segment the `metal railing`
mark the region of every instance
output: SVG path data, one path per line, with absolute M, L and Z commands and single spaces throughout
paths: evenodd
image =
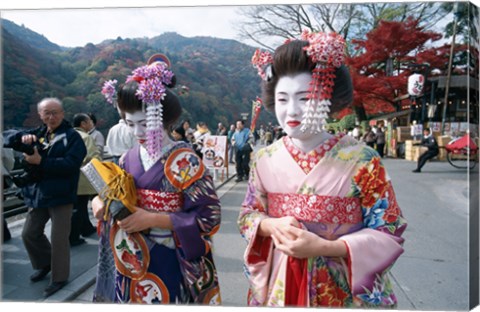
M 23 200 L 19 196 L 21 189 L 14 185 L 6 189 L 3 189 L 2 193 L 3 197 L 2 208 L 3 217 L 7 218 L 11 217 L 27 212 L 28 208 L 25 204 Z M 16 170 L 12 170 L 10 173 L 12 176 L 24 173 L 24 169 L 18 169 Z

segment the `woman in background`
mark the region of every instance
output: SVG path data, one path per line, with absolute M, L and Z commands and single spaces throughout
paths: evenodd
M 182 126 L 178 126 L 180 127 L 176 127 L 173 131 L 172 129 L 172 136 L 175 141 L 181 141 L 189 143 L 185 135 L 185 130 Z

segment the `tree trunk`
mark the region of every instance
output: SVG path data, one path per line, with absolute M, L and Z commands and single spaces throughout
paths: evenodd
M 366 120 L 367 120 L 367 116 L 365 110 L 363 106 L 359 107 L 359 106 L 354 105 L 354 110 L 359 122 Z

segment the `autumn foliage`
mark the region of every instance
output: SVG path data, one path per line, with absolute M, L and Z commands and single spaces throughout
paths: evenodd
M 357 54 L 346 59 L 351 72 L 354 86 L 354 105 L 364 108 L 368 116 L 397 111 L 394 99 L 399 96 L 407 93 L 407 80 L 413 69 L 407 66 L 411 64 L 430 64 L 429 71 L 435 68 L 445 69 L 448 56 L 437 48 L 428 47 L 429 43 L 439 40 L 443 35 L 424 30 L 416 20 L 410 18 L 403 22 L 381 21 L 378 27 L 367 34 L 366 40 L 352 40 L 351 42 Z M 393 66 L 389 76 L 387 72 L 387 62 L 390 58 Z

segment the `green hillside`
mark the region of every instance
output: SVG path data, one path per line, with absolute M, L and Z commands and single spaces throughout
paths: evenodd
M 63 100 L 67 114 L 67 119 L 79 112 L 94 112 L 98 120 L 98 128 L 105 134 L 118 118 L 116 111 L 106 103 L 100 92 L 103 81 L 110 79 L 121 81 L 136 67 L 144 64 L 153 53 L 165 53 L 170 58 L 173 70 L 177 77 L 177 86 L 175 90 L 180 97 L 184 110 L 183 118 L 189 118 L 192 122 L 205 121 L 213 131 L 219 121 L 229 125 L 240 117 L 240 113 L 251 112 L 251 101 L 260 94 L 259 79 L 250 61 L 254 48 L 236 41 L 206 37 L 185 38 L 175 33 L 165 33 L 153 38 L 109 39 L 97 45 L 89 44 L 83 47 L 64 49 L 50 42 L 44 37 L 28 29 L 3 20 L 2 27 L 4 80 L 3 106 L 4 128 L 19 127 L 31 127 L 39 124 L 35 106 L 40 99 L 46 96 L 56 96 Z M 262 111 L 260 122 L 273 121 L 272 115 Z

